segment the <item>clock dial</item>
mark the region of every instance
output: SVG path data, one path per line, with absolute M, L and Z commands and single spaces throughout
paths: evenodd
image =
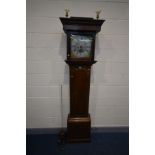
M 71 35 L 70 40 L 71 38 L 71 58 L 89 58 L 91 55 L 91 47 L 93 38 L 91 36 L 77 35 Z

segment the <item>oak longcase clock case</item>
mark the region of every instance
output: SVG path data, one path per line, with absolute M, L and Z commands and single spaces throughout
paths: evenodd
M 68 142 L 77 142 L 90 141 L 91 139 L 91 120 L 89 112 L 89 99 L 90 81 L 91 65 L 97 62 L 94 60 L 95 46 L 95 37 L 97 33 L 101 30 L 101 26 L 105 20 L 96 20 L 92 18 L 78 17 L 74 17 L 66 18 L 60 17 L 63 27 L 63 29 L 67 36 L 67 53 L 66 51 L 67 57 L 66 62 L 69 66 L 70 74 L 70 113 L 68 114 L 67 125 L 67 138 Z

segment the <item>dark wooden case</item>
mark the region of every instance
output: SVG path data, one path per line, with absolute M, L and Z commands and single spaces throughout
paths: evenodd
M 67 18 L 63 18 L 61 17 L 60 19 L 63 25 L 63 29 L 64 31 L 67 35 L 67 58 L 66 62 L 69 66 L 70 70 L 70 112 L 68 116 L 67 123 L 67 138 L 68 142 L 88 142 L 92 139 L 90 137 L 91 129 L 91 120 L 89 112 L 89 99 L 90 81 L 91 65 L 97 62 L 94 60 L 95 44 L 95 39 L 96 33 L 97 33 L 101 30 L 101 26 L 105 20 L 94 20 L 93 18 L 75 17 Z M 78 58 L 74 59 L 70 57 L 71 50 L 70 45 L 71 45 L 70 36 L 71 34 L 75 34 L 92 36 L 93 37 L 93 41 L 91 47 L 91 53 L 90 57 L 86 59 L 82 58 Z

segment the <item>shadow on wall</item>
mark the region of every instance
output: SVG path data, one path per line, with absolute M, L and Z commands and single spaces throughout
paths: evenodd
M 67 49 L 66 44 L 67 46 L 67 38 L 65 34 L 63 33 L 61 34 L 61 38 L 60 47 L 61 47 L 59 51 L 59 53 L 62 58 L 62 60 L 66 61 L 64 60 L 66 60 Z M 69 83 L 69 68 L 67 64 L 65 63 L 65 66 L 64 77 L 62 85 L 66 85 L 64 84 L 68 85 Z M 62 48 L 62 45 L 66 45 L 64 46 Z
M 93 123 L 95 123 L 96 107 L 96 102 L 97 104 L 96 99 L 94 96 L 97 96 L 98 90 L 97 92 L 97 87 L 92 86 L 92 85 L 94 82 L 95 75 L 94 70 L 94 65 L 96 65 L 95 63 L 91 68 L 91 72 L 90 81 L 91 81 L 90 85 L 90 89 L 89 102 L 89 111 L 91 115 L 91 126 L 92 126 L 96 125 Z M 95 44 L 95 54 L 94 59 L 96 60 L 97 55 L 101 52 L 98 50 L 99 48 L 99 37 L 100 36 L 96 35 Z M 90 94 L 94 94 L 93 96 Z
M 70 110 L 69 107 L 70 109 L 69 102 L 69 66 L 64 62 L 65 67 L 64 69 L 64 73 L 62 78 L 62 83 L 60 83 L 60 91 L 63 91 L 60 94 L 60 98 L 62 98 L 61 111 L 60 113 L 61 117 L 61 127 L 67 127 L 67 117 Z M 67 42 L 66 44 L 67 40 L 66 42 L 67 39 L 66 34 L 62 33 L 61 36 L 60 46 L 59 50 L 59 54 L 62 59 L 62 61 L 65 61 L 66 59 L 67 47 L 66 49 Z
M 106 63 L 107 59 L 113 58 L 116 53 L 114 52 L 109 54 L 108 52 L 108 58 L 107 55 L 107 50 L 108 49 L 104 48 L 104 44 L 108 44 L 108 46 L 112 51 L 116 51 L 115 50 L 110 40 L 103 35 L 101 33 L 100 35 L 96 35 L 95 52 L 95 60 L 97 60 L 97 63 L 92 66 L 91 71 L 91 80 L 90 97 L 90 106 L 89 110 L 91 114 L 92 126 L 95 126 L 96 111 L 97 103 L 97 98 L 99 91 L 99 87 L 100 83 L 105 83 L 106 81 L 105 77 L 106 73 Z M 109 50 L 108 51 L 109 53 Z
M 66 34 L 62 33 L 61 36 L 60 45 L 60 49 L 59 53 L 63 60 L 67 59 L 66 58 L 66 53 L 67 53 L 66 49 L 67 43 L 67 39 Z M 63 50 L 62 51 L 62 49 L 63 49 Z

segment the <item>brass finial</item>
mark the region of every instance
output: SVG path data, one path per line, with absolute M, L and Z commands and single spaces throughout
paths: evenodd
M 71 11 L 69 9 L 65 9 L 65 16 L 68 17 L 68 13 Z
M 101 12 L 101 10 L 97 11 L 96 12 L 96 19 L 99 19 L 99 16 Z

